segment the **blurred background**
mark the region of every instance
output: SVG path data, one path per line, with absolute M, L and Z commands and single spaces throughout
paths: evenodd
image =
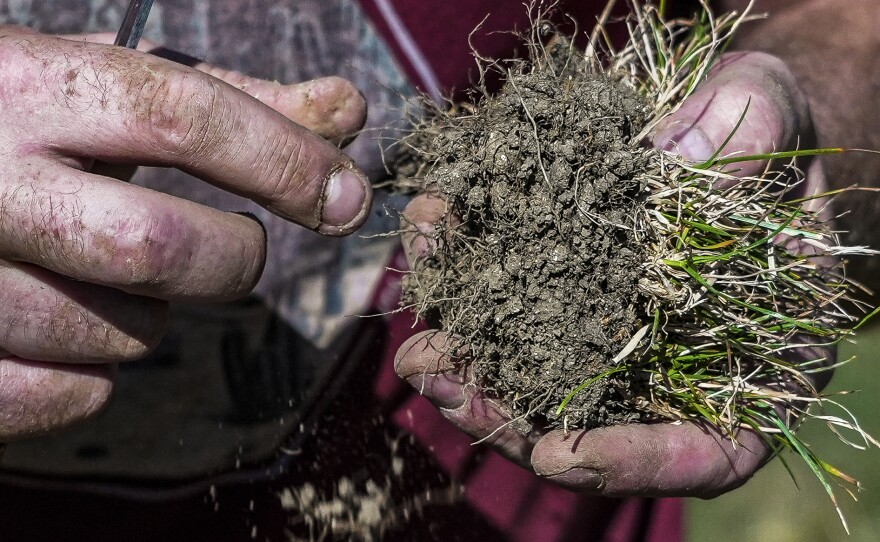
M 687 509 L 688 540 L 695 542 L 710 541 L 736 542 L 740 541 L 809 542 L 841 541 L 854 542 L 880 541 L 880 450 L 873 448 L 864 451 L 851 448 L 841 442 L 822 423 L 808 422 L 799 434 L 820 457 L 861 481 L 863 489 L 855 503 L 842 489 L 837 494 L 852 535 L 847 535 L 828 496 L 816 478 L 799 457 L 788 452 L 784 456 L 795 475 L 796 485 L 780 460 L 776 458 L 743 487 L 726 495 L 708 501 L 690 500 Z M 854 344 L 846 344 L 840 349 L 839 360 L 857 356 L 854 361 L 838 370 L 826 392 L 855 391 L 835 398 L 854 413 L 863 428 L 880 440 L 880 336 L 880 325 L 873 325 L 857 334 Z

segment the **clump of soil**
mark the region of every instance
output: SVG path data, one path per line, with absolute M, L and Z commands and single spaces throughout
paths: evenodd
M 409 147 L 427 151 L 405 157 L 405 176 L 424 176 L 426 186 L 444 196 L 462 223 L 436 231 L 437 250 L 405 279 L 406 303 L 420 307 L 429 299 L 429 308 L 444 328 L 464 337 L 470 349 L 473 374 L 481 388 L 513 408 L 514 415 L 561 423 L 555 411 L 571 391 L 583 382 L 614 368 L 613 359 L 646 322 L 645 301 L 637 287 L 646 257 L 639 231 L 646 186 L 641 177 L 654 153 L 632 139 L 643 129 L 650 109 L 645 99 L 607 75 L 594 72 L 568 56 L 568 42 L 558 39 L 538 62 L 509 70 L 503 90 L 493 96 L 485 96 L 475 109 L 436 117 L 410 138 Z M 567 425 L 589 427 L 635 421 L 643 416 L 620 400 L 640 392 L 643 383 L 611 377 L 574 396 L 566 409 Z
M 665 22 L 655 7 L 635 2 L 628 24 L 629 42 L 604 56 L 596 44 L 603 28 L 593 32 L 588 50 L 580 51 L 538 16 L 527 41 L 528 59 L 483 64 L 503 75 L 504 87 L 495 95 L 480 89 L 473 105 L 436 109 L 403 140 L 398 179 L 414 179 L 418 188 L 446 199 L 449 213 L 427 234 L 435 247 L 412 267 L 404 282 L 404 304 L 459 338 L 464 347 L 445 352 L 471 371 L 474 385 L 513 411 L 514 417 L 552 427 L 587 428 L 638 421 L 697 420 L 710 423 L 732 436 L 741 425 L 760 429 L 781 446 L 804 450 L 797 438 L 776 428 L 809 413 L 810 405 L 824 405 L 813 379 L 833 358 L 827 350 L 809 345 L 832 345 L 852 334 L 851 328 L 864 308 L 851 301 L 852 286 L 840 262 L 847 255 L 875 253 L 862 247 L 841 246 L 820 202 L 798 198 L 794 190 L 805 178 L 794 162 L 755 176 L 736 176 L 739 161 L 816 155 L 825 151 L 809 150 L 758 156 L 724 155 L 723 149 L 704 163 L 691 163 L 677 153 L 649 149 L 642 141 L 702 83 L 746 13 Z
M 876 443 L 849 414 L 829 416 L 826 409 L 840 406 L 817 392 L 815 376 L 833 365 L 832 347 L 850 335 L 868 309 L 852 299 L 854 288 L 841 264 L 847 256 L 877 254 L 868 248 L 842 246 L 823 208 L 831 194 L 796 195 L 804 176 L 795 159 L 835 151 L 818 149 L 745 156 L 719 151 L 702 163 L 690 162 L 677 153 L 646 149 L 642 141 L 700 85 L 749 11 L 665 22 L 657 7 L 633 1 L 624 46 L 601 53 L 602 24 L 592 33 L 589 47 L 581 52 L 560 36 L 538 17 L 526 44 L 531 54 L 526 60 L 483 64 L 503 75 L 504 88 L 494 96 L 481 87 L 473 104 L 434 112 L 403 140 L 397 185 L 434 193 L 448 202 L 448 214 L 423 235 L 432 241 L 430 253 L 415 263 L 404 281 L 404 303 L 460 340 L 437 342 L 463 345 L 440 353 L 457 360 L 472 374 L 473 385 L 513 411 L 513 424 L 523 419 L 550 427 L 587 428 L 638 421 L 694 420 L 714 426 L 733 438 L 742 426 L 762 432 L 771 446 L 796 450 L 835 499 L 826 476 L 857 487 L 857 482 L 816 457 L 795 435 L 797 420 L 816 415 L 833 430 L 854 431 L 863 444 Z M 738 176 L 740 161 L 792 159 L 791 163 L 755 176 Z

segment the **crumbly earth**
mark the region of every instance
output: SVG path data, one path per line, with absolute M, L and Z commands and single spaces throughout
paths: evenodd
M 480 388 L 510 406 L 515 416 L 570 427 L 591 427 L 638 421 L 643 415 L 633 410 L 631 399 L 645 389 L 644 383 L 605 377 L 573 397 L 561 417 L 555 410 L 578 385 L 613 368 L 612 360 L 647 321 L 637 286 L 645 256 L 637 225 L 645 189 L 639 179 L 654 153 L 631 139 L 645 124 L 649 108 L 642 98 L 604 75 L 592 73 L 576 61 L 549 57 L 546 63 L 510 70 L 501 93 L 484 97 L 471 109 L 434 115 L 409 137 L 399 176 L 423 177 L 425 188 L 440 190 L 462 222 L 454 226 L 438 225 L 436 252 L 418 265 L 405 281 L 405 300 L 440 322 L 442 328 L 465 338 L 470 353 L 465 357 Z
M 357 481 L 348 476 L 342 476 L 336 482 L 331 492 L 325 494 L 309 481 L 300 486 L 284 489 L 279 495 L 282 505 L 291 515 L 291 527 L 287 535 L 290 542 L 317 542 L 337 540 L 350 540 L 368 542 L 390 538 L 392 533 L 405 531 L 411 519 L 421 520 L 425 508 L 452 505 L 462 500 L 460 486 L 454 483 L 443 489 L 426 488 L 423 492 L 407 497 L 398 496 L 401 480 L 405 475 L 405 459 L 393 455 L 390 471 L 380 484 L 370 477 L 364 481 Z

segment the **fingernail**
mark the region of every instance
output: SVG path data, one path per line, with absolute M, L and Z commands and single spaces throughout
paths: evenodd
M 459 407 L 464 403 L 465 397 L 462 390 L 463 380 L 459 375 L 451 373 L 443 374 L 416 374 L 406 378 L 407 382 L 439 408 L 454 409 Z
M 573 468 L 561 473 L 543 477 L 549 480 L 564 486 L 575 488 L 582 490 L 596 490 L 601 489 L 604 485 L 604 479 L 598 471 L 585 468 Z
M 654 146 L 659 149 L 670 152 L 679 152 L 684 159 L 694 162 L 698 162 L 709 159 L 716 150 L 707 135 L 700 128 L 692 127 L 682 131 L 678 125 L 657 133 L 652 139 Z
M 324 190 L 324 201 L 321 218 L 322 231 L 328 232 L 346 230 L 352 226 L 358 225 L 365 215 L 368 202 L 367 181 L 362 175 L 349 168 L 343 168 L 336 172 L 327 180 Z

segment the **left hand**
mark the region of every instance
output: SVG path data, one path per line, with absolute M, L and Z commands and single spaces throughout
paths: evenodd
M 343 140 L 358 131 L 366 117 L 366 103 L 351 83 L 334 76 L 287 87 L 198 63 L 189 68 L 152 54 L 96 43 L 102 36 L 49 36 L 22 27 L 1 26 L 0 31 L 0 93 L 4 102 L 0 112 L 0 435 L 0 441 L 17 440 L 60 429 L 93 416 L 108 404 L 118 363 L 142 358 L 158 345 L 166 330 L 170 302 L 221 302 L 247 296 L 261 276 L 267 255 L 266 230 L 255 220 L 117 180 L 119 171 L 93 168 L 95 161 L 124 167 L 142 165 L 176 167 L 229 192 L 247 197 L 278 215 L 329 236 L 352 233 L 368 216 L 371 197 L 369 182 L 349 157 L 324 139 Z
M 606 427 L 585 431 L 572 431 L 513 428 L 507 409 L 470 384 L 469 369 L 443 355 L 445 342 L 457 340 L 440 331 L 429 331 L 410 338 L 397 352 L 396 372 L 437 406 L 446 418 L 472 436 L 485 440 L 502 454 L 543 477 L 575 490 L 608 496 L 715 496 L 744 484 L 768 459 L 771 451 L 759 434 L 742 429 L 734 442 L 712 427 L 690 422 L 678 424 L 661 423 Z M 734 53 L 723 56 L 707 81 L 680 108 L 657 127 L 651 140 L 655 147 L 677 152 L 694 161 L 709 158 L 725 141 L 749 103 L 744 121 L 722 152 L 766 153 L 805 145 L 802 137 L 812 132 L 807 102 L 786 65 L 775 57 L 760 53 Z M 405 212 L 406 223 L 415 225 L 403 241 L 411 263 L 429 250 L 428 232 L 448 214 L 444 200 L 424 193 L 413 200 Z M 818 161 L 813 161 L 807 180 L 811 188 L 824 183 Z M 765 167 L 762 163 L 740 164 L 742 175 L 756 174 Z

